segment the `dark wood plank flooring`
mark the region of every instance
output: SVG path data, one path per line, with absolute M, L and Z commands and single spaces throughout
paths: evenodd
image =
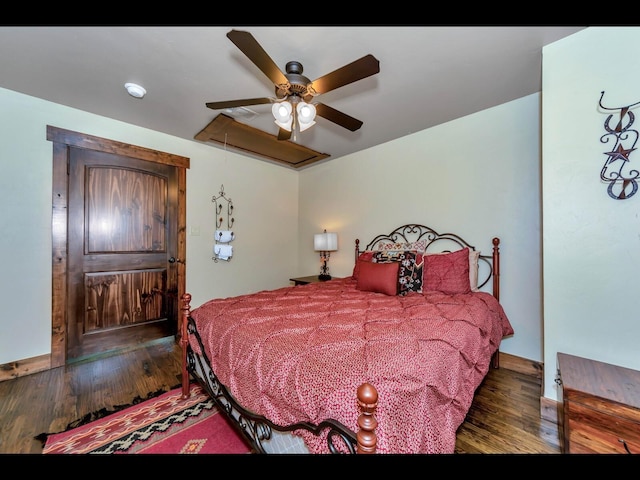
M 172 338 L 166 338 L 136 349 L 86 360 L 54 369 L 0 382 L 0 453 L 41 453 L 43 445 L 36 438 L 39 434 L 64 430 L 68 424 L 90 413 L 105 409 L 112 410 L 118 406 L 130 404 L 136 397 L 143 398 L 162 390 L 168 390 L 179 385 L 181 378 L 181 350 Z M 459 428 L 456 445 L 456 453 L 537 453 L 548 454 L 561 453 L 557 424 L 540 419 L 540 381 L 536 377 L 501 368 L 491 370 L 478 390 L 466 420 Z

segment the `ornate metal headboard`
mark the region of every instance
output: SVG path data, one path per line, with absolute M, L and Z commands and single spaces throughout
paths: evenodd
M 355 242 L 355 261 L 357 261 L 359 254 L 368 250 L 377 250 L 382 243 L 411 243 L 422 241 L 426 244 L 425 253 L 435 253 L 455 251 L 467 247 L 475 251 L 476 248 L 458 235 L 450 233 L 439 233 L 427 226 L 419 224 L 407 224 L 394 229 L 391 233 L 378 235 L 361 250 L 359 238 Z M 481 253 L 478 259 L 479 268 L 478 275 L 478 289 L 484 286 L 493 279 L 493 295 L 499 300 L 499 240 L 496 236 L 492 241 L 493 245 L 493 253 L 489 255 Z

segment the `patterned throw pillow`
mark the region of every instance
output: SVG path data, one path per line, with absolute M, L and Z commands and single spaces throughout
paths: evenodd
M 450 253 L 431 255 L 426 255 L 424 259 L 424 291 L 439 291 L 450 294 L 470 292 L 469 261 L 469 248 L 468 247 Z
M 413 250 L 417 251 L 421 253 L 425 251 L 427 244 L 426 240 L 418 240 L 420 241 L 408 242 L 384 243 L 378 244 L 377 250 L 399 250 L 397 251 L 406 250 Z
M 423 253 L 413 250 L 380 250 L 373 253 L 372 261 L 378 263 L 385 263 L 394 262 L 399 264 L 398 275 L 398 295 L 405 295 L 412 291 L 420 293 L 423 291 Z

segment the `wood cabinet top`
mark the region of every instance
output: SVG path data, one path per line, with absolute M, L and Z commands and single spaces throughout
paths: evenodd
M 600 398 L 635 407 L 640 409 L 640 371 L 567 354 L 558 352 L 558 361 L 563 387 L 568 390 L 572 390 L 587 393 Z

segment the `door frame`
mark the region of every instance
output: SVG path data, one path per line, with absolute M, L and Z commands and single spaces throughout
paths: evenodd
M 47 125 L 47 139 L 53 143 L 52 231 L 52 316 L 50 369 L 65 365 L 67 360 L 67 310 L 66 306 L 67 292 L 67 239 L 69 170 L 68 166 L 69 150 L 71 147 L 89 149 L 173 166 L 178 168 L 177 229 L 177 246 L 176 257 L 184 260 L 177 263 L 178 300 L 185 293 L 186 281 L 186 206 L 186 169 L 190 167 L 190 158 L 63 129 Z

